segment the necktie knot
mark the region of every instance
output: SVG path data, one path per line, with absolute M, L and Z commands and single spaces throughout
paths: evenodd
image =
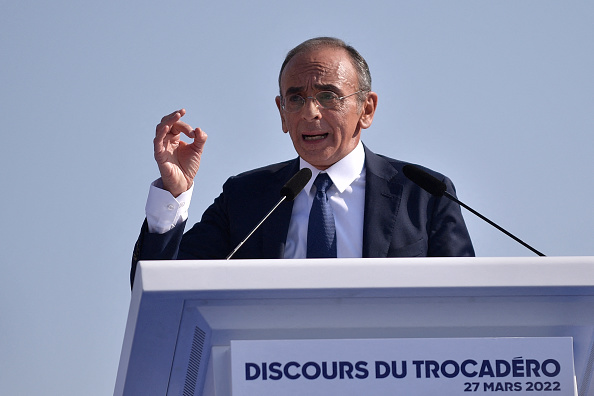
M 331 187 L 333 183 L 328 174 L 326 173 L 319 173 L 314 182 L 314 186 L 315 185 L 317 189 L 317 193 L 320 193 L 325 194 L 327 190 L 327 189 Z

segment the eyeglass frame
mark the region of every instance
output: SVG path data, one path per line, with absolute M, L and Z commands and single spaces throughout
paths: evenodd
M 339 97 L 335 92 L 327 90 L 320 91 L 313 96 L 309 96 L 305 97 L 299 94 L 289 94 L 302 98 L 302 103 L 298 110 L 292 111 L 287 110 L 285 105 L 285 101 L 286 97 L 281 95 L 281 106 L 283 110 L 289 113 L 296 113 L 302 110 L 306 103 L 308 99 L 314 100 L 316 104 L 316 107 L 320 107 L 324 109 L 329 109 L 327 110 L 335 109 L 338 105 L 331 107 L 327 107 L 323 106 L 317 98 L 317 96 L 323 93 L 330 93 L 338 97 L 332 100 L 337 100 L 341 101 L 349 97 L 357 94 L 363 92 L 367 92 L 361 89 L 353 93 Z

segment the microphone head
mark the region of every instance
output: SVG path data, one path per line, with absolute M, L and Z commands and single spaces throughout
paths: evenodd
M 299 171 L 282 187 L 280 192 L 281 196 L 285 197 L 289 200 L 294 200 L 296 196 L 300 193 L 312 177 L 312 171 L 308 168 L 304 168 Z
M 416 184 L 423 189 L 433 195 L 439 197 L 443 196 L 446 191 L 447 187 L 445 183 L 416 166 L 408 164 L 403 167 L 403 172 L 405 176 Z

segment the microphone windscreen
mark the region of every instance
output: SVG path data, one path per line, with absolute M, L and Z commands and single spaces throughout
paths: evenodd
M 297 195 L 301 192 L 312 176 L 312 171 L 308 168 L 303 168 L 294 175 L 281 189 L 280 194 L 290 200 L 294 200 Z
M 418 167 L 409 164 L 403 167 L 403 172 L 407 178 L 408 178 L 419 186 L 426 191 L 435 196 L 443 196 L 447 188 L 446 184 Z

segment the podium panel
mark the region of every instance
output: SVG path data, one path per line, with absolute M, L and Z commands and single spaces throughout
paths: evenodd
M 231 395 L 231 342 L 242 340 L 309 340 L 537 337 L 572 337 L 576 385 L 580 396 L 594 396 L 591 385 L 594 333 L 594 257 L 535 257 L 531 258 L 432 258 L 182 261 L 152 261 L 140 262 L 133 291 L 114 395 Z

